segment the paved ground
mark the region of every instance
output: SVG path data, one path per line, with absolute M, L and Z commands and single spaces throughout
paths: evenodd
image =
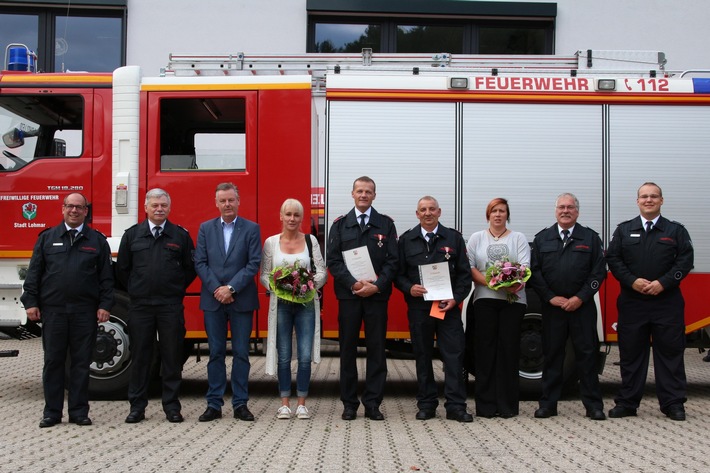
M 275 380 L 263 374 L 264 357 L 253 357 L 250 407 L 257 419 L 251 424 L 228 417 L 207 424 L 196 421 L 205 407 L 203 396 L 206 389 L 206 358 L 197 364 L 194 357 L 186 363 L 183 402 L 184 424 L 170 424 L 164 419 L 158 399 L 151 400 L 145 421 L 134 426 L 123 422 L 129 408 L 126 401 L 92 401 L 93 426 L 81 427 L 65 423 L 49 429 L 38 429 L 43 405 L 41 385 L 41 342 L 37 340 L 0 340 L 0 350 L 20 349 L 18 358 L 0 358 L 0 404 L 3 422 L 0 438 L 0 472 L 148 472 L 159 471 L 218 472 L 242 471 L 247 472 L 501 472 L 696 471 L 706 473 L 710 470 L 710 430 L 707 425 L 710 408 L 710 363 L 704 363 L 696 350 L 687 350 L 686 360 L 690 387 L 686 422 L 670 421 L 659 412 L 651 383 L 637 417 L 596 422 L 584 418 L 581 403 L 572 398 L 559 403 L 560 416 L 542 421 L 531 417 L 537 405 L 534 400 L 522 401 L 520 417 L 509 419 L 477 419 L 469 425 L 445 420 L 442 406 L 436 419 L 423 422 L 414 420 L 414 361 L 390 359 L 388 385 L 383 411 L 387 419 L 380 423 L 360 417 L 354 422 L 342 422 L 337 386 L 338 362 L 336 347 L 326 345 L 323 362 L 314 366 L 310 420 L 276 420 L 274 415 L 279 405 Z M 619 381 L 616 350 L 612 350 L 602 380 L 606 405 L 609 409 Z

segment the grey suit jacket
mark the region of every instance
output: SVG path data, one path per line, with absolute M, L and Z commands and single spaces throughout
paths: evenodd
M 230 285 L 235 289 L 234 301 L 231 305 L 238 311 L 251 311 L 259 308 L 255 277 L 260 267 L 262 246 L 259 225 L 241 217 L 237 218 L 228 249 L 225 253 L 223 231 L 220 217 L 204 222 L 200 225 L 195 253 L 195 269 L 202 282 L 200 309 L 210 311 L 218 311 L 222 304 L 214 298 L 213 293 L 219 286 Z

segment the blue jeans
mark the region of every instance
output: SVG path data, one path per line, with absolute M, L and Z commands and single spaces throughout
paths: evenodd
M 247 404 L 248 398 L 248 381 L 250 369 L 249 352 L 249 344 L 253 320 L 253 311 L 242 312 L 223 306 L 219 311 L 204 311 L 204 319 L 209 347 L 209 361 L 207 366 L 208 378 L 208 390 L 206 396 L 208 406 L 220 411 L 224 402 L 223 398 L 227 384 L 225 359 L 226 355 L 226 344 L 228 329 L 228 323 L 231 330 L 231 340 L 233 361 L 231 375 L 231 383 L 233 396 L 232 403 L 234 408 Z
M 307 397 L 311 374 L 312 351 L 313 347 L 315 324 L 315 311 L 313 302 L 305 304 L 287 302 L 279 300 L 277 306 L 277 338 L 278 368 L 277 372 L 280 397 L 291 397 L 291 381 L 292 335 L 295 327 L 297 342 L 297 353 L 298 365 L 296 381 L 297 397 Z

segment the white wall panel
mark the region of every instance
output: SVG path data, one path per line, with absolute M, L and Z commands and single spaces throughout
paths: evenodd
M 382 102 L 362 102 L 336 101 L 330 103 L 328 113 L 328 146 L 329 159 L 326 169 L 326 185 L 327 227 L 329 228 L 335 218 L 349 211 L 354 204 L 351 194 L 353 180 L 365 174 L 375 180 L 378 194 L 373 205 L 377 210 L 394 218 L 399 234 L 419 223 L 415 215 L 417 200 L 424 195 L 432 195 L 439 201 L 442 212 L 441 222 L 447 226 L 454 226 L 455 132 L 455 105 L 448 103 Z
M 643 182 L 650 181 L 657 183 L 663 189 L 664 203 L 661 210 L 662 215 L 685 225 L 693 240 L 695 252 L 695 271 L 710 272 L 710 213 L 704 198 L 710 179 L 710 109 L 706 107 L 674 106 L 624 106 L 610 107 L 611 141 L 611 169 L 610 192 L 611 206 L 610 217 L 613 229 L 616 224 L 640 214 L 636 202 L 637 190 Z
M 537 232 L 555 222 L 554 204 L 557 196 L 564 192 L 574 193 L 580 201 L 580 223 L 601 233 L 602 211 L 602 107 L 593 105 L 526 104 L 464 104 L 463 153 L 464 159 L 463 182 L 463 232 L 466 239 L 474 232 L 487 228 L 484 209 L 494 197 L 505 197 L 509 202 L 511 217 L 510 229 L 523 232 L 531 242 Z

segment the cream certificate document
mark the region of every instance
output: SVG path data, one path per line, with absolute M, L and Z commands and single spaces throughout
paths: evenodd
M 374 282 L 377 278 L 368 250 L 366 246 L 362 246 L 354 249 L 348 250 L 342 252 L 345 264 L 353 277 L 358 281 L 363 280 Z
M 425 301 L 437 301 L 453 299 L 453 295 L 449 271 L 449 265 L 445 262 L 440 263 L 435 263 L 424 265 L 419 265 L 419 271 L 421 284 L 428 291 L 423 295 Z

